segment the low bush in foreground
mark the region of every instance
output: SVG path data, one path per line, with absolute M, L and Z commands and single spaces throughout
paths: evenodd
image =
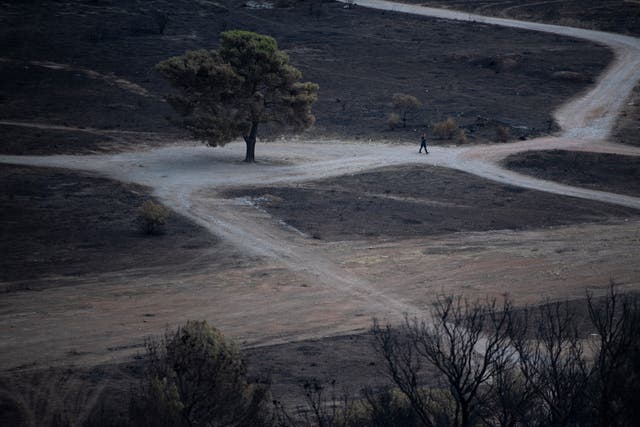
M 133 394 L 130 415 L 131 426 L 263 426 L 272 425 L 267 408 L 267 392 L 265 388 L 250 384 L 246 381 L 246 370 L 236 346 L 225 338 L 218 330 L 203 322 L 191 321 L 174 332 L 167 332 L 162 340 L 150 340 L 146 346 L 145 369 L 144 377 L 138 390 Z

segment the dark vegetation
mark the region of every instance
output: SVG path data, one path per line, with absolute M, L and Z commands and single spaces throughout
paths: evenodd
M 524 229 L 604 220 L 619 217 L 637 216 L 637 210 L 498 184 L 469 174 L 445 168 L 426 166 L 408 166 L 401 168 L 385 168 L 375 171 L 340 177 L 288 187 L 272 187 L 232 191 L 229 196 L 250 198 L 273 215 L 310 236 L 331 241 L 370 238 L 402 238 L 441 234 L 460 231 L 481 231 L 503 229 Z
M 640 197 L 640 157 L 610 154 L 581 152 L 574 152 L 559 150 L 551 150 L 549 151 L 525 152 L 509 156 L 504 161 L 504 165 L 508 168 L 521 173 L 574 186 L 590 188 L 598 190 Z
M 166 232 L 160 236 L 145 237 L 136 222 L 138 208 L 148 197 L 148 190 L 138 185 L 124 184 L 87 174 L 56 169 L 21 166 L 0 165 L 0 180 L 2 187 L 0 198 L 0 251 L 3 255 L 0 259 L 0 281 L 13 283 L 3 285 L 3 290 L 32 286 L 35 278 L 49 276 L 74 276 L 133 268 L 174 265 L 178 268 L 180 264 L 189 262 L 194 256 L 215 249 L 219 244 L 215 238 L 185 218 L 173 213 L 168 218 Z
M 391 99 L 392 106 L 398 116 L 400 119 L 403 128 L 406 128 L 407 120 L 416 121 L 416 115 L 422 105 L 422 103 L 414 96 L 401 93 L 395 93 Z
M 579 318 L 569 302 L 549 302 L 538 307 L 515 310 L 509 301 L 470 302 L 461 298 L 445 297 L 438 300 L 430 319 L 407 318 L 403 326 L 397 327 L 373 324 L 377 350 L 383 355 L 387 371 L 420 420 L 412 425 L 497 426 L 521 425 L 526 426 L 593 426 L 633 425 L 640 397 L 640 388 L 633 380 L 638 374 L 640 305 L 637 296 L 617 295 L 612 284 L 609 294 L 597 302 L 590 293 L 586 300 L 588 316 Z M 442 388 L 425 389 L 419 382 L 419 374 L 428 363 L 441 374 Z
M 513 137 L 530 137 L 551 132 L 555 129 L 550 113 L 561 102 L 583 89 L 604 67 L 612 57 L 607 49 L 584 42 L 538 33 L 468 23 L 462 24 L 357 8 L 345 9 L 343 4 L 304 0 L 271 9 L 252 8 L 239 1 L 220 3 L 158 0 L 150 1 L 81 0 L 74 2 L 9 2 L 0 14 L 0 48 L 5 59 L 0 60 L 0 118 L 6 119 L 113 130 L 174 132 L 164 117 L 172 112 L 161 97 L 169 91 L 166 82 L 152 69 L 157 62 L 192 49 L 215 49 L 220 31 L 240 28 L 273 36 L 306 80 L 319 83 L 321 89 L 314 111 L 317 121 L 310 135 L 385 139 L 416 138 L 420 129 L 452 116 L 471 140 L 494 140 L 496 125 L 509 127 Z M 406 127 L 391 132 L 384 119 L 394 110 L 390 99 L 395 92 L 414 96 L 423 104 L 412 119 L 407 118 Z M 586 81 L 568 81 L 554 78 L 555 73 L 563 71 L 581 72 Z M 60 140 L 48 146 L 49 152 L 60 152 Z M 158 26 L 157 16 L 166 16 L 162 30 Z M 7 153 L 12 145 L 3 142 L 2 150 Z
M 375 367 L 378 376 L 387 378 L 387 383 L 377 388 L 366 387 L 357 395 L 342 392 L 333 381 L 325 382 L 311 379 L 300 385 L 299 394 L 305 403 L 296 409 L 271 398 L 268 382 L 250 379 L 237 348 L 217 330 L 202 322 L 190 322 L 176 331 L 148 342 L 142 363 L 132 374 L 138 378 L 132 385 L 127 405 L 122 396 L 103 393 L 87 419 L 86 425 L 177 426 L 205 425 L 254 426 L 533 426 L 633 426 L 640 402 L 640 300 L 636 294 L 620 294 L 613 283 L 605 295 L 597 297 L 590 293 L 581 301 L 547 302 L 539 306 L 515 308 L 509 300 L 470 301 L 461 297 L 445 296 L 439 298 L 428 317 L 406 317 L 404 324 L 396 326 L 374 322 L 372 330 Z M 26 419 L 17 403 L 5 397 L 2 401 L 5 420 L 14 422 Z M 49 425 L 66 425 L 62 414 L 51 418 Z
M 196 139 L 203 140 L 210 146 L 221 146 L 242 136 L 246 144 L 245 162 L 255 162 L 255 146 L 260 126 L 271 126 L 271 131 L 289 129 L 295 131 L 301 131 L 311 126 L 316 119 L 311 113 L 311 106 L 317 99 L 318 86 L 310 82 L 300 82 L 301 74 L 296 68 L 290 65 L 288 56 L 278 49 L 276 41 L 272 37 L 241 30 L 233 30 L 220 33 L 220 48 L 216 50 L 205 50 L 189 51 L 183 55 L 171 58 L 156 65 L 156 69 L 166 78 L 177 91 L 166 98 L 178 115 L 174 122 L 189 131 Z
M 139 389 L 133 392 L 129 420 L 131 426 L 167 427 L 190 426 L 240 426 L 255 427 L 272 425 L 269 418 L 267 388 L 247 383 L 245 366 L 234 343 L 225 339 L 221 332 L 205 323 L 191 321 L 174 332 L 167 332 L 162 340 L 148 342 L 146 347 L 145 370 Z
M 600 30 L 640 36 L 640 3 L 635 0 L 567 0 L 559 1 L 513 0 L 506 2 L 502 0 L 403 0 L 407 3 L 419 3 L 424 5 L 470 11 L 484 15 L 504 17 Z

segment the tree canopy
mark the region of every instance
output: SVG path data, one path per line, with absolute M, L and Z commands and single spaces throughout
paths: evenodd
M 173 120 L 180 126 L 190 131 L 193 136 L 212 146 L 221 146 L 240 136 L 244 138 L 247 148 L 245 161 L 253 162 L 255 158 L 255 146 L 259 124 L 272 123 L 280 129 L 289 128 L 295 131 L 304 130 L 313 124 L 315 120 L 310 108 L 317 98 L 318 85 L 310 82 L 299 82 L 302 76 L 299 70 L 289 64 L 289 57 L 278 49 L 276 41 L 272 37 L 242 30 L 232 30 L 220 34 L 220 47 L 216 50 L 202 50 L 188 51 L 183 55 L 170 58 L 157 64 L 156 68 L 177 91 L 166 98 L 179 116 Z
M 392 97 L 392 105 L 394 109 L 398 111 L 404 128 L 406 126 L 406 122 L 408 118 L 413 116 L 418 110 L 421 107 L 422 103 L 414 96 L 402 93 L 395 93 Z

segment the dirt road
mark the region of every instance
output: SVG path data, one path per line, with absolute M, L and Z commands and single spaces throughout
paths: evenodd
M 243 144 L 232 144 L 218 149 L 180 145 L 142 152 L 84 156 L 0 156 L 0 162 L 85 170 L 119 180 L 149 186 L 162 202 L 259 260 L 255 268 L 227 271 L 205 270 L 191 276 L 167 271 L 145 278 L 130 272 L 89 277 L 80 285 L 37 292 L 18 292 L 5 296 L 0 304 L 0 362 L 4 368 L 45 363 L 70 363 L 86 364 L 119 360 L 138 351 L 143 337 L 192 318 L 205 318 L 248 347 L 349 332 L 367 328 L 373 315 L 395 321 L 407 312 L 423 311 L 435 293 L 459 291 L 495 295 L 509 291 L 529 301 L 533 295 L 578 296 L 586 286 L 606 285 L 612 274 L 631 288 L 639 286 L 637 222 L 542 231 L 526 235 L 508 232 L 462 233 L 450 237 L 400 244 L 349 242 L 330 244 L 315 241 L 280 223 L 242 199 L 227 199 L 219 195 L 222 190 L 240 186 L 296 183 L 394 165 L 424 163 L 455 168 L 508 184 L 640 209 L 640 198 L 582 189 L 535 179 L 501 169 L 498 162 L 510 154 L 530 149 L 556 148 L 640 155 L 640 149 L 605 143 L 613 122 L 623 102 L 640 77 L 640 40 L 620 35 L 472 15 L 380 1 L 355 0 L 358 5 L 449 19 L 470 20 L 578 37 L 606 44 L 616 52 L 616 60 L 588 92 L 566 104 L 555 113 L 563 135 L 518 143 L 476 147 L 433 147 L 428 157 L 417 156 L 417 146 L 391 145 L 343 141 L 313 141 L 258 144 L 258 165 L 241 164 Z M 465 251 L 423 255 L 424 247 L 448 247 L 452 245 L 471 249 Z M 419 251 L 421 259 L 420 270 L 410 264 Z M 557 252 L 554 248 L 560 242 L 573 250 Z M 598 269 L 584 269 L 588 262 L 598 263 Z M 600 239 L 584 238 L 594 233 L 604 233 Z M 147 312 L 161 314 L 141 320 Z

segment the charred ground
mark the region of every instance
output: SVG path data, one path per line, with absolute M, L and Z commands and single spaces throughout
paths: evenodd
M 295 1 L 287 7 L 256 9 L 236 0 L 222 5 L 205 2 L 175 1 L 104 1 L 9 3 L 0 16 L 0 47 L 3 53 L 0 69 L 3 84 L 0 96 L 0 119 L 112 130 L 137 130 L 176 134 L 165 118 L 171 112 L 162 99 L 169 89 L 152 67 L 160 61 L 189 49 L 216 47 L 219 32 L 238 27 L 274 36 L 308 80 L 320 83 L 320 96 L 314 110 L 318 120 L 310 135 L 320 137 L 333 136 L 396 140 L 416 137 L 416 132 L 450 116 L 466 129 L 470 141 L 493 141 L 498 124 L 510 128 L 513 137 L 534 137 L 556 130 L 550 114 L 559 103 L 584 89 L 612 59 L 610 51 L 594 44 L 546 34 L 468 23 L 460 23 L 357 8 L 345 9 L 343 4 L 317 1 Z M 391 111 L 391 96 L 398 91 L 416 96 L 424 105 L 410 120 L 407 128 L 390 131 L 384 120 Z M 58 143 L 49 144 L 40 137 L 40 143 L 52 154 L 65 149 Z M 22 153 L 7 141 L 0 148 L 5 153 Z M 580 78 L 565 79 L 562 71 L 574 71 Z M 166 26 L 160 29 L 157 22 L 166 17 Z
M 230 196 L 249 197 L 261 207 L 266 209 L 275 217 L 313 237 L 330 241 L 375 238 L 406 238 L 435 235 L 463 231 L 518 230 L 606 220 L 611 218 L 637 216 L 640 212 L 611 205 L 493 183 L 469 174 L 445 168 L 426 166 L 409 166 L 400 168 L 387 168 L 375 171 L 302 184 L 294 187 L 273 187 L 231 192 Z
M 450 115 L 468 131 L 471 142 L 493 140 L 497 125 L 510 126 L 513 136 L 531 137 L 555 131 L 550 112 L 563 101 L 585 89 L 612 58 L 609 50 L 589 43 L 531 32 L 419 18 L 358 8 L 346 9 L 339 3 L 302 1 L 274 9 L 252 9 L 241 2 L 145 1 L 86 0 L 74 2 L 8 1 L 0 14 L 1 79 L 0 110 L 1 120 L 60 125 L 60 130 L 2 125 L 2 154 L 75 154 L 118 151 L 173 141 L 182 136 L 163 118 L 171 112 L 161 98 L 169 89 L 152 68 L 156 62 L 189 49 L 215 47 L 218 32 L 238 27 L 273 35 L 308 79 L 320 83 L 321 95 L 315 109 L 318 121 L 311 136 L 383 139 L 414 139 L 418 130 Z M 80 173 L 3 165 L 0 169 L 3 247 L 2 280 L 17 281 L 56 276 L 85 277 L 93 273 L 143 266 L 190 270 L 203 263 L 229 262 L 232 256 L 220 242 L 186 219 L 174 216 L 165 236 L 145 237 L 138 230 L 132 217 L 138 204 L 148 197 L 146 189 Z M 461 173 L 435 168 L 408 168 L 326 180 L 299 187 L 259 189 L 236 194 L 258 196 L 274 215 L 323 240 L 397 238 L 499 228 L 519 229 L 638 216 L 634 211 L 493 184 Z M 365 334 L 248 350 L 246 356 L 259 372 L 270 372 L 282 396 L 295 397 L 299 384 L 314 378 L 324 381 L 340 376 L 347 383 L 360 385 L 378 372 Z M 63 397 L 52 404 L 48 417 L 67 407 L 84 421 L 105 382 L 121 394 L 135 373 L 111 367 L 72 371 L 65 369 L 3 373 L 2 389 L 33 397 L 33 408 L 55 395 Z M 406 130 L 389 131 L 384 123 L 394 91 L 416 95 L 425 105 Z M 637 121 L 626 124 L 625 135 L 634 138 Z M 577 72 L 580 79 L 563 80 L 561 71 Z M 168 20 L 164 29 L 159 27 L 163 14 Z M 4 290 L 29 289 L 22 284 Z M 256 277 L 256 288 L 267 278 Z M 622 11 L 616 19 L 630 16 Z
M 640 4 L 633 0 L 565 0 L 561 1 L 513 0 L 508 1 L 498 0 L 428 0 L 424 1 L 404 0 L 408 3 L 418 3 L 429 6 L 449 8 L 456 10 L 464 10 L 485 15 L 505 17 L 523 20 L 544 22 L 553 24 L 586 28 L 612 32 L 624 33 L 632 35 L 640 35 Z
M 154 267 L 172 265 L 177 269 L 200 256 L 212 255 L 222 247 L 218 240 L 203 229 L 177 214 L 171 214 L 163 234 L 157 235 L 145 235 L 136 222 L 138 207 L 149 198 L 147 189 L 136 185 L 120 183 L 88 174 L 57 169 L 0 165 L 0 180 L 3 190 L 0 199 L 0 250 L 3 254 L 0 264 L 0 281 L 5 282 L 4 291 L 34 287 L 35 278 L 67 276 L 74 277 L 128 269 L 150 269 Z
M 640 196 L 640 158 L 632 156 L 624 156 L 612 154 L 577 152 L 558 150 L 526 152 L 509 156 L 504 161 L 504 165 L 508 168 L 521 173 L 532 175 L 538 178 L 559 182 L 569 185 L 590 188 L 597 190 L 630 195 L 636 197 Z

